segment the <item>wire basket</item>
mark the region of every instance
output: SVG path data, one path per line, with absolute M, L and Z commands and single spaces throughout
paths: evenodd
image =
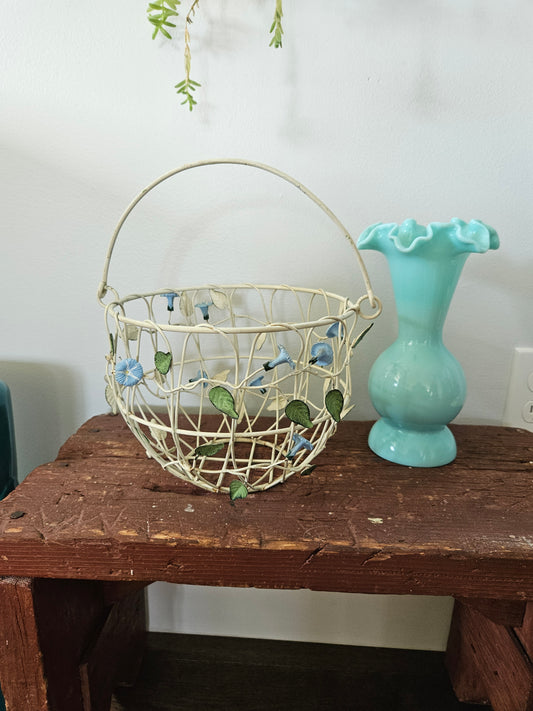
M 128 206 L 119 221 L 108 247 L 98 299 L 104 309 L 110 344 L 106 372 L 106 398 L 115 413 L 119 411 L 147 454 L 173 475 L 211 492 L 229 492 L 233 499 L 274 486 L 295 473 L 306 473 L 341 419 L 350 411 L 351 380 L 350 361 L 355 347 L 370 326 L 359 328 L 359 318 L 369 322 L 381 313 L 381 303 L 373 293 L 366 268 L 351 236 L 332 212 L 317 197 L 296 180 L 269 166 L 236 158 L 189 163 L 162 176 L 145 188 Z M 367 290 L 355 303 L 345 297 L 320 289 L 275 285 L 232 284 L 181 288 L 178 284 L 155 291 L 121 297 L 106 281 L 116 239 L 128 216 L 146 194 L 167 179 L 190 169 L 217 164 L 244 165 L 270 173 L 297 187 L 328 215 L 354 250 Z M 111 293 L 113 299 L 106 305 L 103 298 Z

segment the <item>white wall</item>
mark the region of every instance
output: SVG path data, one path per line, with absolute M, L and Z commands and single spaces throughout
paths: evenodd
M 531 345 L 533 145 L 532 3 L 528 0 L 358 0 L 286 2 L 284 50 L 268 49 L 268 31 L 275 0 L 213 0 L 201 4 L 192 27 L 193 77 L 203 83 L 193 114 L 181 107 L 171 87 L 183 77 L 181 48 L 151 40 L 143 3 L 44 0 L 27 2 L 19 12 L 6 2 L 0 7 L 0 172 L 1 176 L 0 377 L 10 385 L 14 401 L 21 473 L 55 457 L 59 444 L 89 416 L 107 410 L 103 395 L 104 352 L 107 347 L 102 314 L 94 299 L 108 238 L 121 212 L 135 193 L 159 174 L 186 162 L 212 157 L 237 156 L 267 162 L 295 176 L 325 200 L 356 237 L 369 223 L 416 217 L 420 222 L 479 217 L 500 231 L 500 252 L 469 257 L 446 324 L 446 342 L 465 368 L 470 391 L 460 420 L 498 423 L 501 419 L 513 346 Z M 362 293 L 362 284 L 345 243 L 309 207 L 302 196 L 273 181 L 220 170 L 188 177 L 149 203 L 121 244 L 109 281 L 123 292 L 174 275 L 192 285 L 228 278 L 234 271 L 240 280 L 262 278 L 328 287 L 351 296 Z M 302 592 L 202 589 L 156 585 L 151 592 L 152 628 L 438 649 L 444 646 L 450 610 L 450 599 L 368 597 Z M 356 418 L 374 417 L 366 392 L 366 376 L 373 360 L 395 335 L 394 308 L 386 265 L 382 255 L 366 252 L 365 259 L 386 309 L 357 363 Z

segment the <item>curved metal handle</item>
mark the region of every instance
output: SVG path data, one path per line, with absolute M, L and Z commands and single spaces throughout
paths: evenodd
M 107 282 L 109 267 L 115 244 L 119 234 L 127 218 L 138 203 L 152 190 L 166 180 L 182 172 L 198 167 L 223 164 L 242 165 L 259 169 L 272 174 L 286 181 L 296 187 L 315 203 L 334 223 L 343 234 L 355 252 L 364 281 L 369 302 L 371 307 L 375 308 L 377 303 L 364 262 L 353 239 L 348 231 L 332 211 L 314 194 L 307 188 L 290 176 L 268 165 L 252 161 L 240 159 L 213 159 L 186 164 L 163 175 L 156 179 L 136 196 L 123 213 L 116 227 L 109 244 L 105 259 L 102 279 L 98 287 L 97 297 L 99 302 L 104 306 L 103 300 L 108 288 Z

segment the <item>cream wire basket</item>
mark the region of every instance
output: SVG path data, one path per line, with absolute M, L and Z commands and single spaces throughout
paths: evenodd
M 295 473 L 305 473 L 350 408 L 351 384 L 350 360 L 358 342 L 370 326 L 359 326 L 359 318 L 368 323 L 381 313 L 381 301 L 374 295 L 365 265 L 350 234 L 327 206 L 299 182 L 269 165 L 238 159 L 220 159 L 187 164 L 156 179 L 131 202 L 119 220 L 108 247 L 97 299 L 104 308 L 110 345 L 106 371 L 106 398 L 114 412 L 119 412 L 149 455 L 171 474 L 211 492 L 225 492 L 236 498 L 272 487 Z M 229 284 L 181 288 L 178 284 L 152 292 L 121 297 L 106 281 L 116 240 L 128 216 L 144 196 L 167 179 L 194 168 L 221 164 L 241 165 L 268 172 L 298 188 L 332 220 L 355 253 L 367 292 L 355 301 L 324 290 L 283 285 Z

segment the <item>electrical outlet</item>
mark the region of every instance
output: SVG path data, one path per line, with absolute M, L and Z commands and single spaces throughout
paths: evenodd
M 503 421 L 504 425 L 526 429 L 533 431 L 533 348 L 517 347 L 514 352 Z

